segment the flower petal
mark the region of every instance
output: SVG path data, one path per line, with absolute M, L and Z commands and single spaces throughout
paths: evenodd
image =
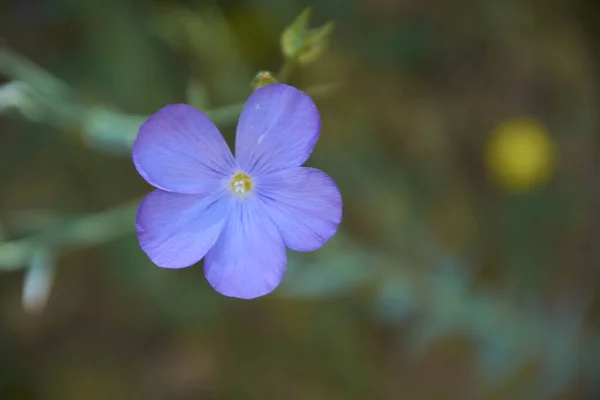
M 202 259 L 218 238 L 227 215 L 228 201 L 220 195 L 205 196 L 178 194 L 159 190 L 155 190 L 145 197 L 139 206 L 136 221 L 136 227 L 141 248 L 156 265 L 166 268 L 183 268 L 191 265 Z
M 321 171 L 313 168 L 299 167 L 286 169 L 266 175 L 258 177 L 256 182 L 258 193 L 265 204 L 271 218 L 277 227 L 284 241 L 285 246 L 296 251 L 312 251 L 317 249 L 336 233 L 339 224 L 342 218 L 342 201 L 340 193 L 333 179 Z
M 278 231 L 262 207 L 265 207 L 255 198 L 247 198 L 234 205 L 225 228 L 214 247 L 207 254 L 204 264 L 204 269 L 207 280 L 214 289 L 225 296 L 246 299 L 250 299 L 266 295 L 275 289 L 283 278 L 286 265 L 286 252 Z
M 320 117 L 316 106 L 310 97 L 293 87 L 282 84 L 271 84 L 256 90 L 247 101 L 241 114 L 238 125 L 235 148 L 236 158 L 242 168 L 251 173 L 265 173 L 289 167 L 297 167 L 303 164 L 309 157 L 318 139 L 320 128 Z
M 157 188 L 178 193 L 201 194 L 209 193 L 221 184 L 221 180 L 233 170 L 234 161 L 231 152 L 219 131 L 209 118 L 199 110 L 184 104 L 167 105 L 150 117 L 140 128 L 138 136 L 133 147 L 133 159 L 135 166 L 144 179 Z

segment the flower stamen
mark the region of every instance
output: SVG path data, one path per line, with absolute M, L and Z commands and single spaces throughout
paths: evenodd
M 233 177 L 230 183 L 230 188 L 234 194 L 239 195 L 243 195 L 247 194 L 251 191 L 253 187 L 253 183 L 251 178 L 246 174 L 242 172 L 237 172 Z

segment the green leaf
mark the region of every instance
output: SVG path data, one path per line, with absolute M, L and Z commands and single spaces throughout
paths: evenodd
M 284 31 L 281 36 L 281 46 L 283 55 L 289 59 L 295 59 L 297 56 L 304 43 L 304 39 L 307 32 L 308 21 L 313 10 L 309 7 L 304 10 Z
M 332 20 L 321 27 L 311 31 L 304 41 L 304 43 L 297 56 L 298 62 L 301 64 L 307 64 L 314 61 L 321 56 L 327 47 L 329 42 L 329 38 L 334 29 L 335 24 Z

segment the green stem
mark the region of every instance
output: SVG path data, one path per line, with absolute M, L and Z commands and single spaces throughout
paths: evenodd
M 10 105 L 19 109 L 26 118 L 38 119 L 55 126 L 78 126 L 88 145 L 102 147 L 108 144 L 111 149 L 129 150 L 137 136 L 139 126 L 149 117 L 141 115 L 132 115 L 107 108 L 87 105 L 83 103 L 77 94 L 65 83 L 32 62 L 4 46 L 0 44 L 0 74 L 10 78 L 15 83 L 7 88 L 18 88 L 22 91 L 18 93 L 25 100 Z M 244 103 L 239 103 L 205 111 L 216 125 L 224 125 L 236 120 L 241 112 Z M 5 95 L 14 95 L 15 93 L 5 93 Z
M 65 83 L 61 80 L 29 60 L 3 45 L 0 45 L 0 74 L 16 82 L 20 82 L 28 88 L 28 105 L 21 105 L 24 109 L 24 115 L 29 116 L 33 109 L 36 115 L 42 115 L 50 123 L 56 125 L 68 125 L 77 124 L 81 119 L 83 108 L 78 101 L 78 95 Z
M 287 83 L 290 78 L 296 66 L 296 63 L 294 59 L 287 59 L 282 66 L 279 71 L 277 75 L 277 80 L 282 83 Z
M 0 74 L 4 75 L 14 80 L 21 81 L 36 89 L 40 94 L 51 97 L 75 97 L 76 95 L 69 87 L 66 83 L 46 71 L 29 60 L 3 45 L 0 45 Z
M 232 122 L 237 120 L 243 108 L 244 103 L 237 103 L 239 104 L 234 104 L 217 108 L 210 110 L 206 110 L 205 112 L 210 119 L 217 125 L 225 125 Z
M 112 149 L 118 149 L 128 152 L 132 146 L 137 136 L 140 125 L 149 117 L 147 116 L 126 114 L 105 108 L 95 107 L 87 109 L 81 125 L 82 134 L 89 146 L 99 148 L 108 147 Z M 244 104 L 240 103 L 204 111 L 209 118 L 218 126 L 226 125 L 238 119 Z
M 106 242 L 119 236 L 135 231 L 135 213 L 140 199 L 135 200 L 105 211 L 87 216 L 65 224 L 61 227 L 50 229 L 28 238 L 0 243 L 0 270 L 14 270 L 23 268 L 29 263 L 37 248 L 42 247 L 55 247 L 65 245 L 89 246 Z

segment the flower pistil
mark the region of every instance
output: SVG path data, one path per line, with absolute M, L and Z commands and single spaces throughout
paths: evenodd
M 250 176 L 243 172 L 237 172 L 232 178 L 230 184 L 230 188 L 233 193 L 237 195 L 247 195 L 252 191 L 253 185 L 252 178 L 251 180 Z

